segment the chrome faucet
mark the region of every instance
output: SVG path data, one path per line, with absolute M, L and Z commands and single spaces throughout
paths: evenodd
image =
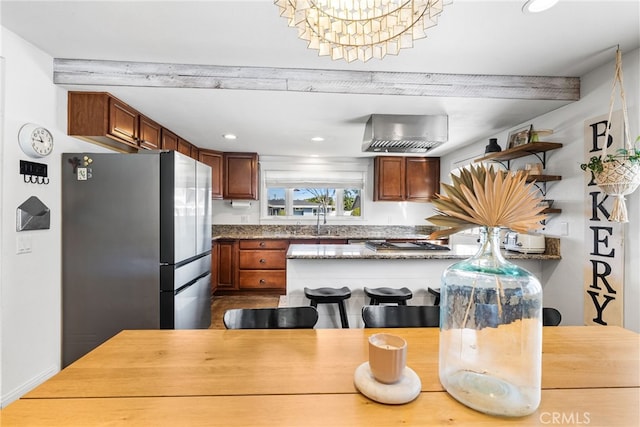
M 323 217 L 323 224 L 325 225 L 327 224 L 326 213 L 326 208 L 324 208 L 324 204 L 320 203 L 318 206 L 317 218 L 316 231 L 316 235 L 320 235 L 320 216 L 322 213 Z

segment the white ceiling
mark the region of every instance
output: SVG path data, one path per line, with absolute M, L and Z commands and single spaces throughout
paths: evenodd
M 91 59 L 218 65 L 434 73 L 553 76 L 579 77 L 614 58 L 617 44 L 625 53 L 640 47 L 640 2 L 636 0 L 573 1 L 561 0 L 553 9 L 537 14 L 524 14 L 521 10 L 525 0 L 455 0 L 445 7 L 437 26 L 428 30 L 428 38 L 415 41 L 415 46 L 383 59 L 348 63 L 317 56 L 278 13 L 271 0 L 243 1 L 12 1 L 2 0 L 0 6 L 1 24 L 55 58 Z M 428 153 L 436 156 L 475 142 L 565 105 L 568 101 L 553 101 L 311 93 L 250 90 L 188 89 L 106 86 L 64 86 L 70 90 L 103 90 L 111 93 L 200 147 L 226 151 L 252 151 L 262 155 L 329 156 L 362 157 L 372 155 L 360 152 L 365 123 L 370 114 L 447 114 L 449 118 L 449 141 Z M 223 133 L 237 133 L 238 139 L 232 142 L 223 140 Z M 324 136 L 326 141 L 319 143 L 309 141 L 312 136 Z

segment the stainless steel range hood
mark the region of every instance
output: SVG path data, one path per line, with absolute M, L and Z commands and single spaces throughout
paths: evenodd
M 424 153 L 448 140 L 448 115 L 404 115 L 372 114 L 366 124 L 362 148 L 362 152 L 399 153 Z

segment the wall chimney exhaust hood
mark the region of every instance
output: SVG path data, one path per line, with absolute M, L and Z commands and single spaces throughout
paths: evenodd
M 362 152 L 395 153 L 424 153 L 448 140 L 448 115 L 402 115 L 374 114 L 367 120 L 363 139 Z

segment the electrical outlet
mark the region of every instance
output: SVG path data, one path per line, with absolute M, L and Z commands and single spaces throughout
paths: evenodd
M 569 227 L 567 222 L 561 222 L 560 225 L 560 235 L 564 236 L 568 236 L 569 232 Z
M 17 235 L 17 239 L 16 244 L 17 244 L 16 251 L 17 254 L 22 254 L 31 253 L 32 251 L 32 241 L 30 236 Z

